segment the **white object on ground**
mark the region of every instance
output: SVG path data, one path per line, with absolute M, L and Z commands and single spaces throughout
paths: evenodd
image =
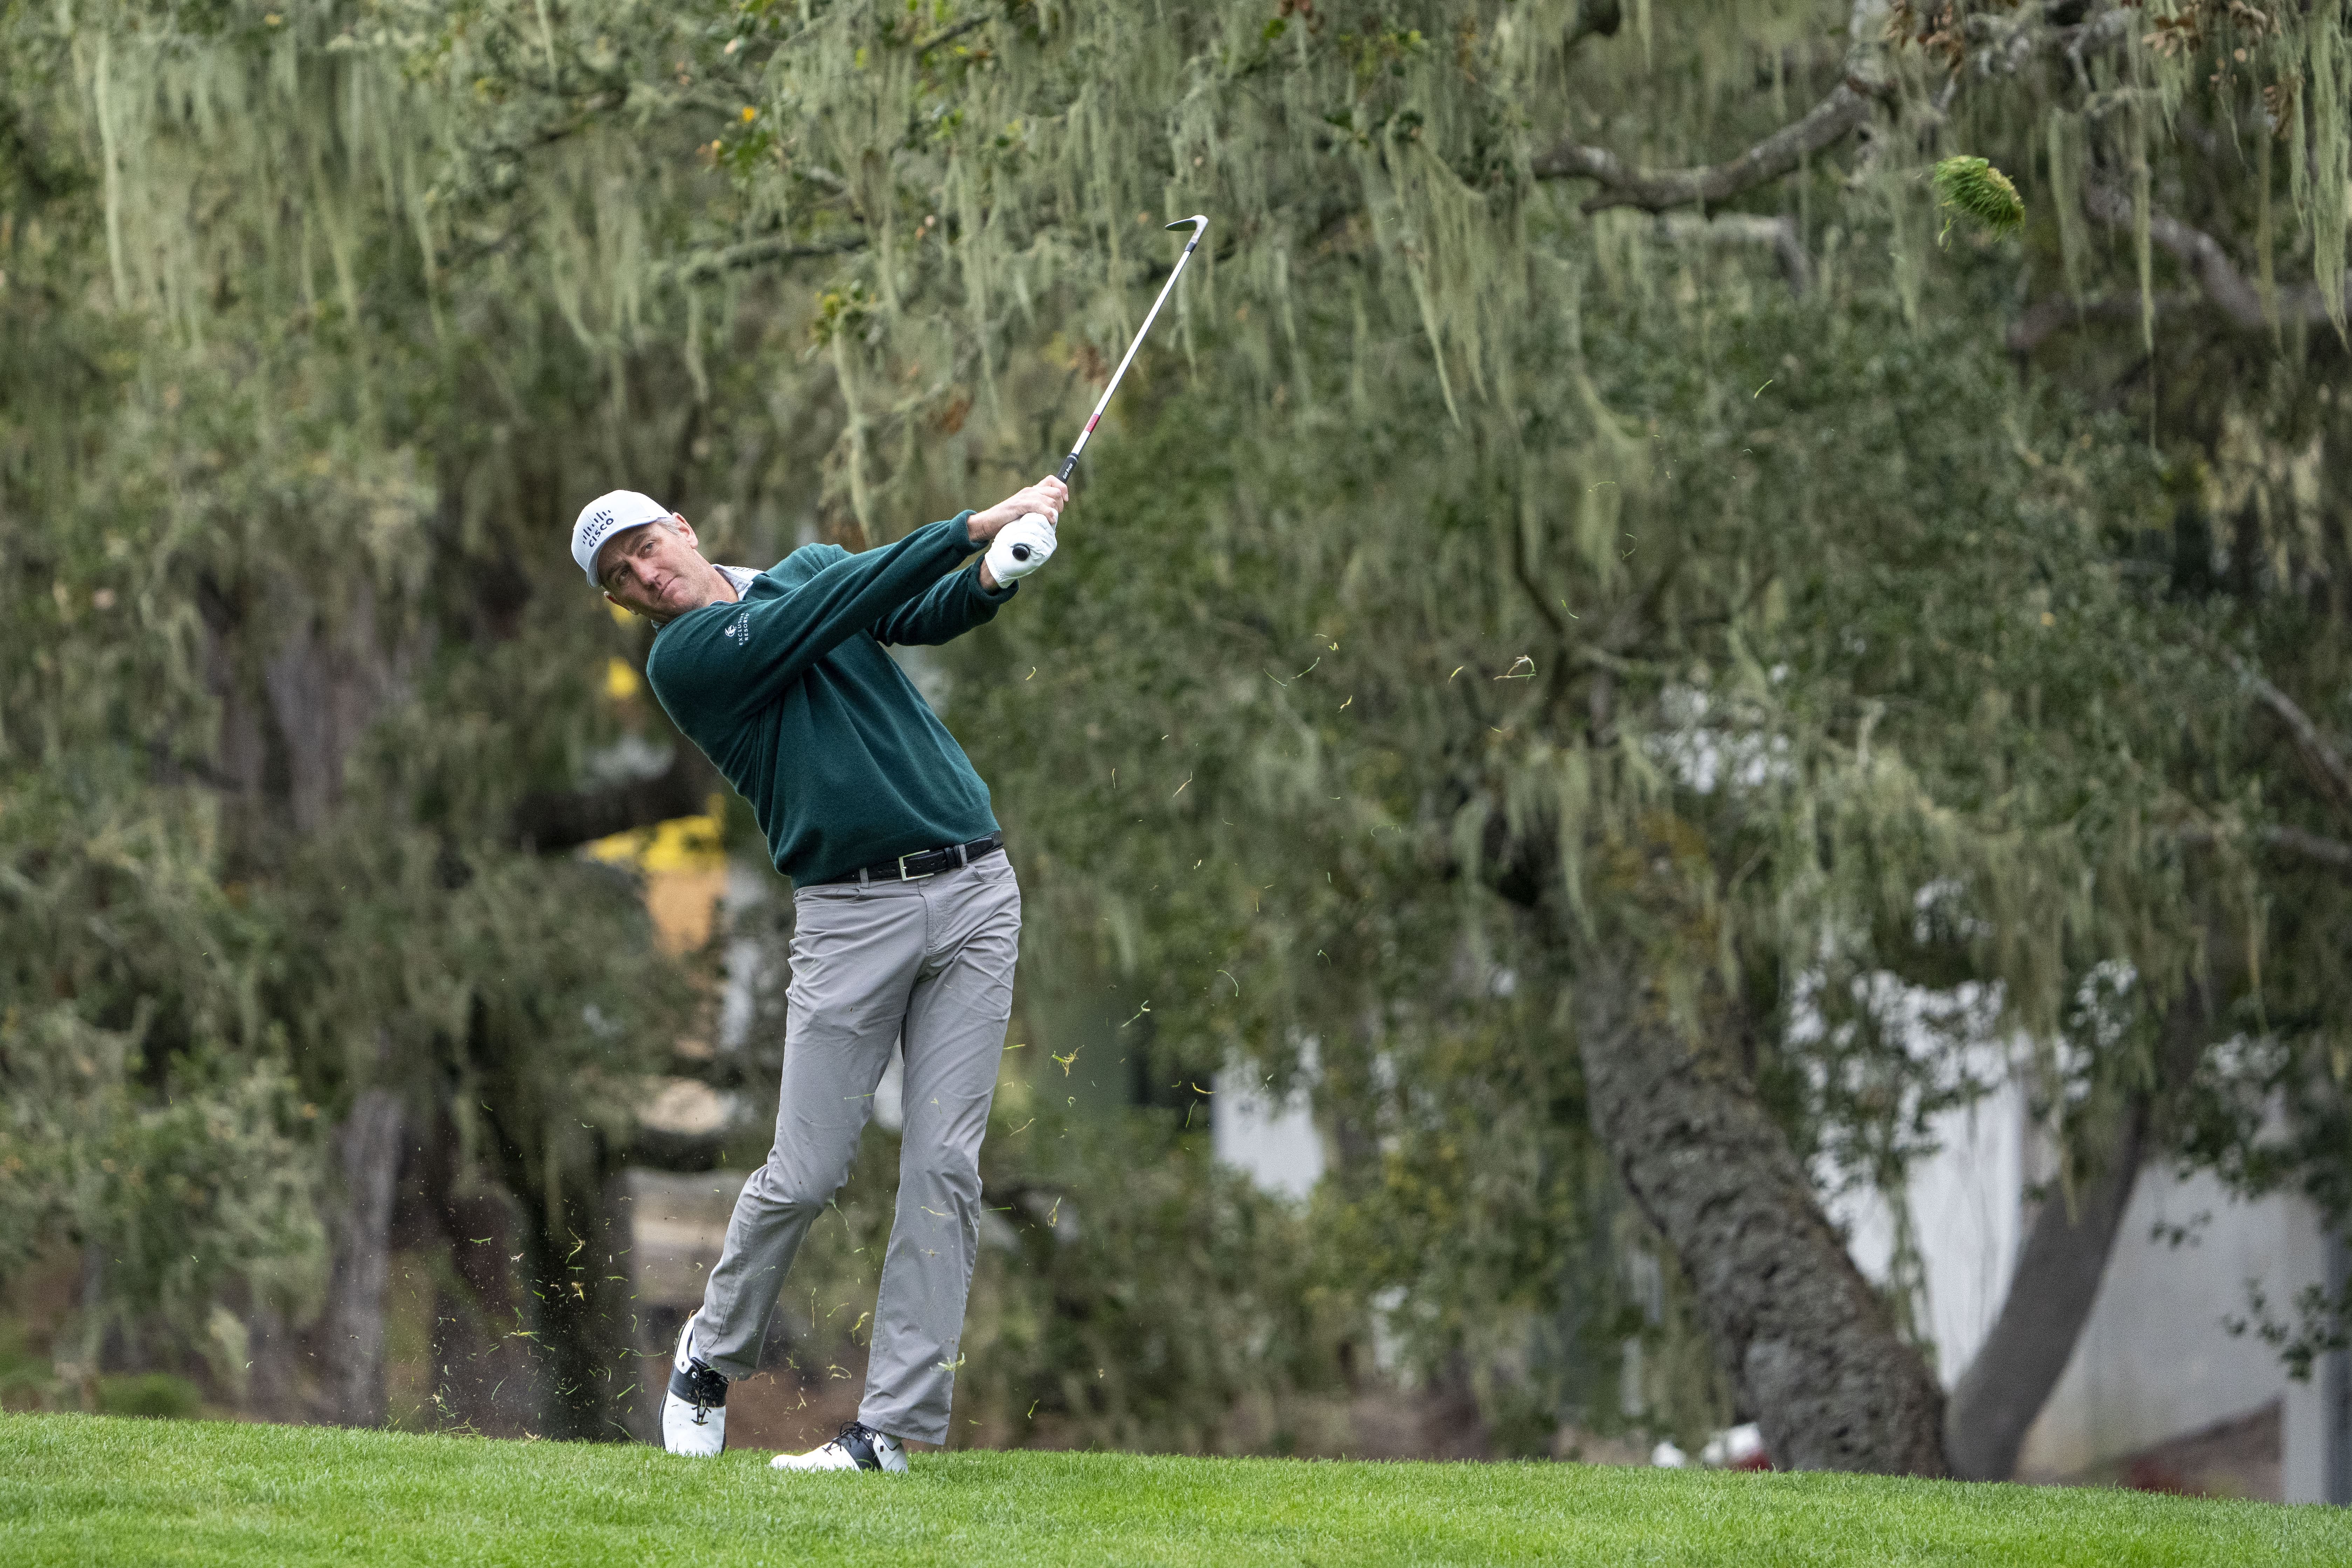
M 1748 1423 L 1715 1434 L 1704 1447 L 1700 1456 L 1700 1463 L 1710 1468 L 1743 1468 L 1763 1454 L 1764 1445 L 1758 1424 Z

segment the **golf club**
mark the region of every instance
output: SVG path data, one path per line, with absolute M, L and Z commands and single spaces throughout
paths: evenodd
M 1170 276 L 1115 371 L 1080 435 L 1058 472 L 1065 483 L 1071 476 L 1087 442 L 1124 374 L 1200 240 L 1209 220 L 1203 214 L 1165 225 L 1170 231 L 1192 226 L 1192 233 Z M 1026 544 L 1013 545 L 1014 558 L 1026 561 L 1030 550 Z M 1042 520 L 1042 514 L 1029 514 L 1021 521 Z

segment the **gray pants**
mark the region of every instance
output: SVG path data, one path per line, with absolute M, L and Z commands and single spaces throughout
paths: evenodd
M 1001 853 L 920 881 L 814 887 L 796 890 L 784 1061 L 774 1143 L 766 1163 L 742 1187 L 695 1328 L 696 1354 L 730 1381 L 753 1374 L 787 1270 L 810 1226 L 844 1181 L 894 1046 L 904 1038 L 904 1119 L 899 1195 L 879 1288 L 860 1421 L 899 1438 L 943 1444 L 948 1435 L 953 1376 L 977 1244 L 981 1188 L 978 1162 L 1010 1016 L 1021 913 L 1019 888 L 1007 857 Z

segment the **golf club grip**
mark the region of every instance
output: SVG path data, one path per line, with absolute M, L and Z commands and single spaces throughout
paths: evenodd
M 1066 484 L 1078 463 L 1078 454 L 1074 451 L 1067 456 L 1059 472 L 1059 477 Z M 1022 521 L 1034 521 L 1052 526 L 1042 513 L 1024 514 Z M 1016 559 L 1027 560 L 1026 546 L 1015 545 L 1013 552 Z

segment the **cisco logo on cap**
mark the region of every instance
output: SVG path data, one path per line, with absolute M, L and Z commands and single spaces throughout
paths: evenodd
M 578 514 L 572 534 L 572 558 L 593 585 L 596 583 L 594 562 L 601 544 L 613 533 L 659 521 L 670 515 L 666 508 L 640 492 L 617 489 L 594 499 Z

